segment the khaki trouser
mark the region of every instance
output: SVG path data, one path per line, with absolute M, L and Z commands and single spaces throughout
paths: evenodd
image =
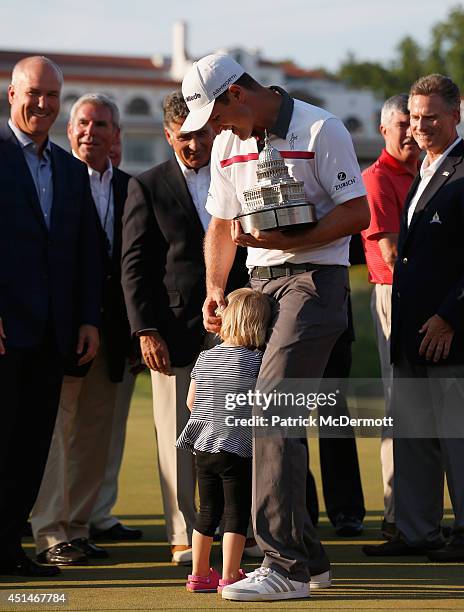
M 65 376 L 61 393 L 60 404 L 46 467 L 39 493 L 31 515 L 31 523 L 38 553 L 62 542 L 68 542 L 79 537 L 89 537 L 89 520 L 104 476 L 110 439 L 117 384 L 111 382 L 108 375 L 104 348 L 102 347 L 96 357 L 87 375 L 82 378 Z
M 374 323 L 384 389 L 385 403 L 385 416 L 392 416 L 391 397 L 392 391 L 393 369 L 390 359 L 391 310 L 392 285 L 384 284 L 375 284 L 371 298 L 371 311 Z M 395 522 L 394 485 L 394 470 L 392 428 L 384 428 L 382 432 L 381 451 L 381 459 L 384 494 L 384 514 L 386 521 Z
M 91 526 L 99 530 L 107 530 L 120 522 L 110 513 L 116 502 L 118 493 L 118 478 L 123 456 L 126 434 L 126 427 L 130 406 L 135 384 L 135 377 L 130 371 L 130 365 L 127 361 L 125 369 L 123 380 L 117 384 L 117 389 L 111 434 L 111 440 L 109 448 L 105 473 L 101 487 L 91 515 L 90 522 Z
M 176 441 L 188 421 L 190 414 L 186 404 L 187 395 L 190 382 L 190 375 L 194 362 L 188 366 L 180 368 L 172 368 L 173 375 L 169 376 L 157 372 L 151 371 L 153 395 L 153 408 L 157 442 L 159 471 L 168 542 L 172 545 L 190 545 L 196 516 L 195 500 L 196 474 L 193 454 L 186 450 L 175 448 Z

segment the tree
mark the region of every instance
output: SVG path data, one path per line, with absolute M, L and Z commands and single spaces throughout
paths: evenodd
M 450 11 L 445 20 L 436 24 L 431 31 L 431 42 L 423 48 L 409 35 L 398 43 L 395 56 L 391 62 L 384 65 L 378 62 L 357 61 L 353 53 L 349 53 L 347 59 L 341 65 L 337 73 L 337 77 L 358 88 L 367 87 L 386 97 L 402 91 L 408 91 L 413 82 L 421 76 L 436 72 L 450 76 L 458 85 L 464 94 L 464 8 L 461 4 Z
M 336 76 L 354 88 L 368 88 L 385 95 L 392 85 L 392 76 L 389 70 L 377 62 L 358 62 L 355 57 L 351 52 L 346 60 L 341 66 Z
M 440 23 L 435 26 L 432 32 L 432 47 L 433 53 L 429 57 L 429 66 L 434 68 L 434 71 L 439 71 L 448 75 L 457 83 L 461 90 L 464 88 L 464 8 L 458 6 L 449 13 L 447 20 Z
M 442 24 L 437 24 L 432 30 L 432 40 L 430 48 L 424 62 L 424 74 L 438 73 L 443 74 L 447 73 L 446 63 L 444 55 L 443 41 L 444 35 Z
M 396 48 L 397 56 L 392 65 L 392 74 L 395 87 L 395 93 L 402 91 L 408 91 L 412 83 L 424 74 L 424 62 L 422 58 L 423 53 L 420 46 L 412 37 L 408 36 L 400 41 Z

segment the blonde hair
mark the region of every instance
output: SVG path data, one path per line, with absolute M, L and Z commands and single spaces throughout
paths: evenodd
M 227 305 L 221 314 L 222 321 L 221 328 L 218 335 L 224 341 L 230 342 L 237 345 L 252 348 L 264 347 L 267 329 L 271 316 L 271 308 L 270 301 L 267 295 L 249 288 L 242 288 L 234 291 L 229 294 L 226 299 Z

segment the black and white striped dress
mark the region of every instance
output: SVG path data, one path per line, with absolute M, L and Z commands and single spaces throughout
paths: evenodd
M 225 451 L 244 457 L 252 457 L 252 427 L 248 426 L 231 424 L 232 420 L 245 418 L 250 419 L 253 406 L 248 401 L 243 405 L 235 405 L 237 396 L 242 399 L 255 387 L 263 355 L 262 351 L 252 350 L 242 346 L 225 346 L 221 344 L 209 350 L 201 352 L 190 376 L 196 381 L 196 390 L 195 399 L 190 419 L 175 444 L 179 448 L 215 453 Z

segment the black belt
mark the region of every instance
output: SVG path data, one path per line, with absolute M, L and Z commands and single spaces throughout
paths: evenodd
M 257 266 L 252 269 L 250 274 L 251 278 L 266 280 L 274 279 L 286 276 L 291 276 L 310 271 L 332 268 L 346 267 L 339 265 L 330 265 L 307 263 L 302 263 L 300 264 L 291 264 L 271 266 Z

